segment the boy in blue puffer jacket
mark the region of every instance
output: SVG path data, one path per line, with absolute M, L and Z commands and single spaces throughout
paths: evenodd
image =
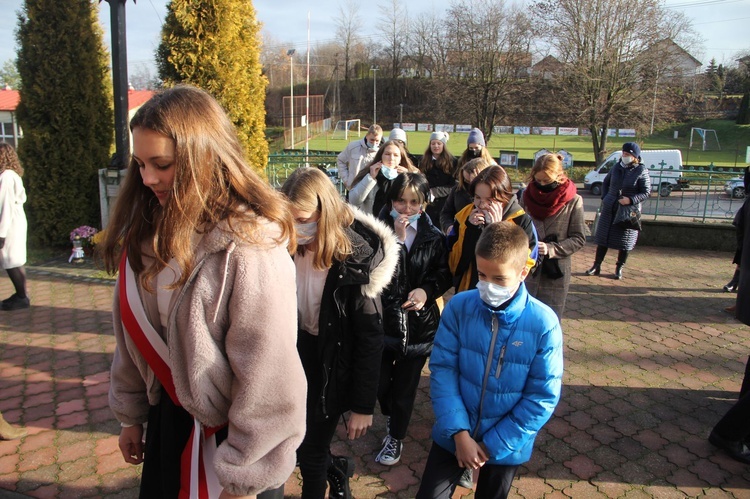
M 562 334 L 558 318 L 550 308 L 528 294 L 523 281 L 527 274 L 528 236 L 518 225 L 499 222 L 485 227 L 475 249 L 479 280 L 476 289 L 457 294 L 444 309 L 436 336 L 429 366 L 431 371 L 431 398 L 436 420 L 432 432 L 433 442 L 416 499 L 450 498 L 465 468 L 480 469 L 476 498 L 507 498 L 517 467 L 529 460 L 537 433 L 551 416 L 560 396 L 563 369 Z

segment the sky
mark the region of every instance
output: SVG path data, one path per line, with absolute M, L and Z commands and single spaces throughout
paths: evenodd
M 705 67 L 713 57 L 718 64 L 733 65 L 735 56 L 742 50 L 750 50 L 750 0 L 665 0 L 664 5 L 668 8 L 684 12 L 705 42 L 700 49 L 691 52 Z M 335 36 L 335 22 L 342 0 L 256 0 L 252 3 L 256 9 L 258 18 L 263 24 L 263 30 L 286 49 L 295 48 L 299 53 L 304 52 L 307 44 L 307 16 L 310 11 L 310 35 L 311 43 L 332 41 Z M 153 55 L 158 44 L 161 25 L 165 16 L 167 0 L 128 0 L 126 4 L 126 16 L 129 69 L 131 74 L 145 67 L 155 74 Z M 16 49 L 15 36 L 17 21 L 16 13 L 23 6 L 23 0 L 0 0 L 0 66 L 6 61 L 14 58 Z M 432 0 L 402 0 L 402 4 L 407 4 L 410 16 L 437 9 L 446 9 L 451 1 L 439 2 Z M 364 30 L 363 36 L 372 36 L 377 22 L 377 11 L 364 6 L 360 11 L 364 23 L 371 27 Z M 109 4 L 105 1 L 100 4 L 100 19 L 105 32 L 105 43 L 110 44 Z M 532 0 L 515 0 L 522 5 L 530 5 Z

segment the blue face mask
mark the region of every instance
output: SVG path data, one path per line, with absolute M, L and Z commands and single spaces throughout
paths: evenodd
M 297 245 L 305 245 L 310 243 L 314 241 L 316 237 L 317 233 L 318 221 L 306 223 L 295 223 L 295 228 L 297 236 Z
M 407 217 L 410 224 L 414 223 L 415 222 L 421 217 L 421 213 L 418 213 Z M 394 209 L 396 208 L 392 208 L 390 214 L 393 219 L 396 220 L 401 214 Z
M 500 286 L 496 284 L 485 281 L 478 281 L 476 286 L 479 291 L 480 297 L 485 303 L 495 308 L 499 307 L 505 303 L 513 297 L 515 290 L 511 288 Z
M 379 141 L 372 142 L 370 141 L 366 141 L 366 143 L 368 147 L 368 149 L 373 150 L 377 149 L 379 146 Z
M 398 172 L 395 168 L 391 168 L 384 165 L 383 165 L 380 170 L 385 178 L 389 180 L 393 180 L 397 178 L 398 174 Z

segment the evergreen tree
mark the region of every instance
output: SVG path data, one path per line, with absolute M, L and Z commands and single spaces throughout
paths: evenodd
M 19 145 L 19 155 L 25 170 L 24 181 L 28 195 L 27 210 L 31 240 L 42 244 L 62 244 L 68 241 L 70 231 L 81 225 L 100 226 L 97 170 L 108 165 L 113 133 L 113 120 L 110 76 L 97 15 L 97 4 L 86 0 L 26 0 L 18 19 L 17 41 L 19 45 L 17 68 L 22 81 L 17 118 L 25 134 Z
M 188 83 L 204 89 L 213 94 L 223 106 L 236 127 L 238 135 L 245 148 L 248 161 L 259 174 L 264 175 L 268 154 L 268 143 L 265 138 L 265 91 L 267 84 L 260 61 L 260 25 L 256 20 L 254 8 L 249 0 L 171 0 L 167 7 L 167 14 L 157 55 L 159 76 L 167 87 L 180 83 Z

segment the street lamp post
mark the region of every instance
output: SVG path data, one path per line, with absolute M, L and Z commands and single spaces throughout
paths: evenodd
M 291 118 L 290 122 L 291 136 L 291 147 L 293 150 L 295 144 L 294 135 L 294 97 L 293 88 L 294 84 L 293 75 L 293 57 L 296 51 L 295 49 L 288 49 L 287 54 L 290 58 L 290 110 Z
M 377 124 L 376 103 L 377 102 L 376 95 L 376 78 L 377 72 L 380 68 L 377 66 L 371 66 L 370 71 L 373 72 L 373 124 Z

